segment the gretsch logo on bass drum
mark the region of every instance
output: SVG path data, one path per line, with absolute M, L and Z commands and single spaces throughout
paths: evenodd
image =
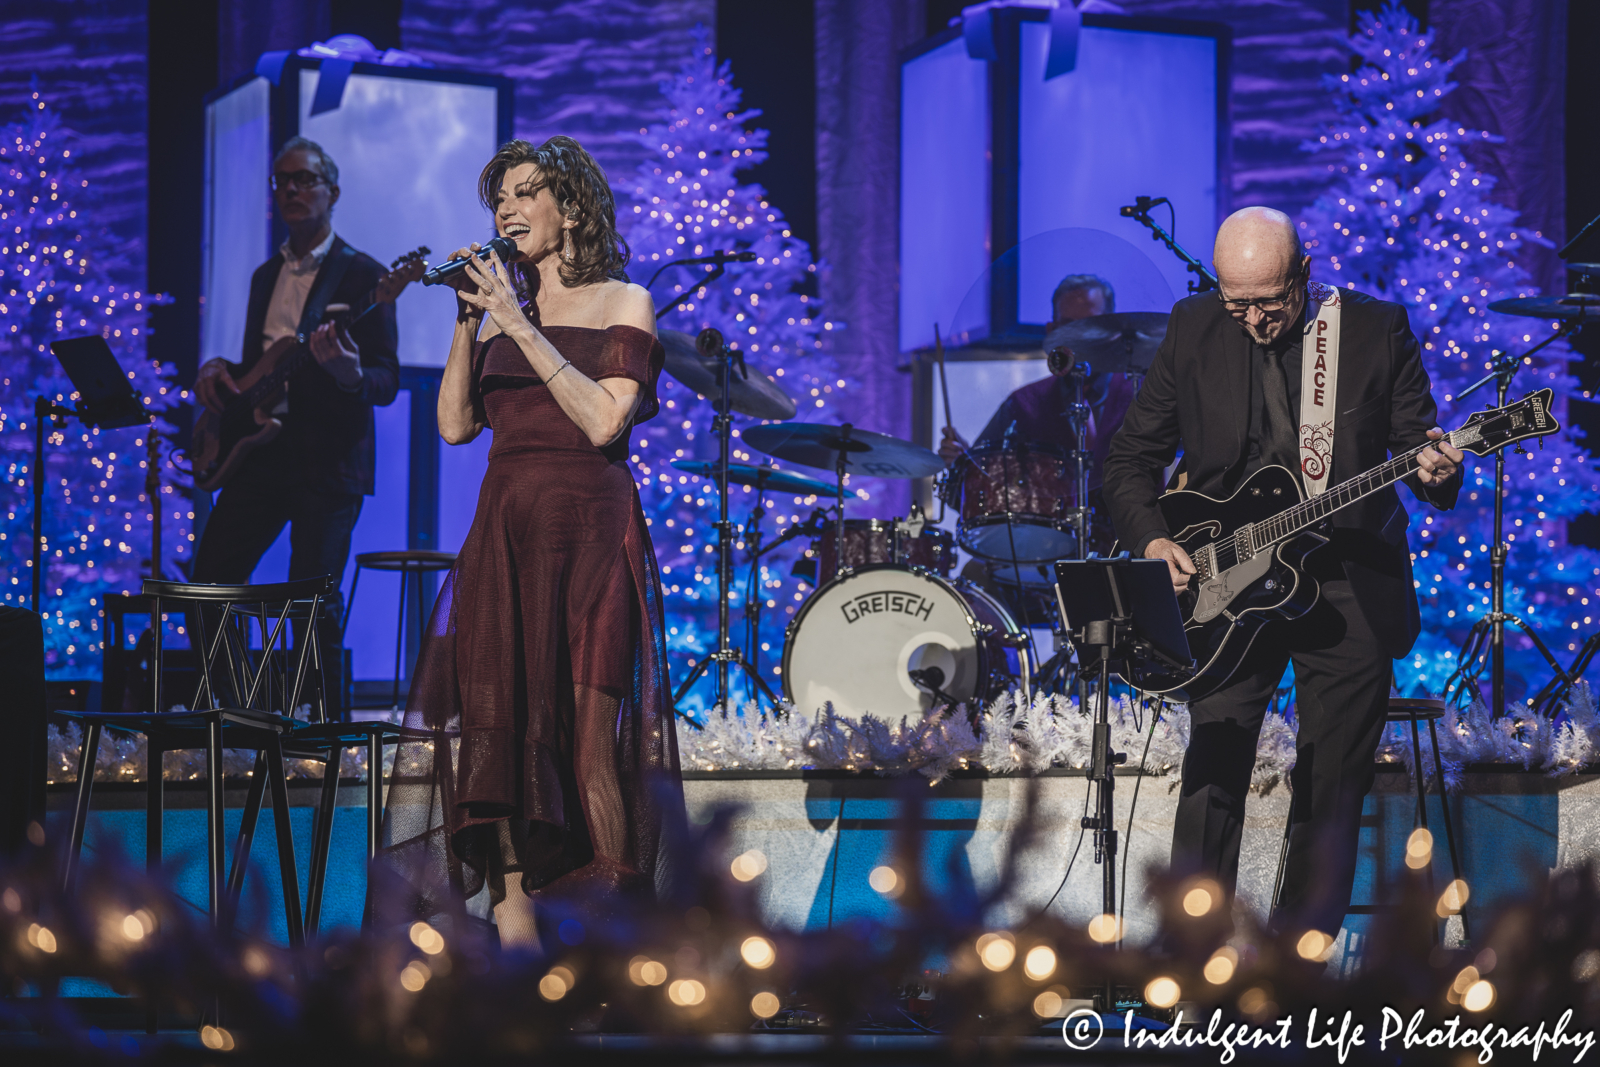
M 913 593 L 888 591 L 859 595 L 841 605 L 841 610 L 847 623 L 853 623 L 865 616 L 886 613 L 907 615 L 927 621 L 935 604 L 932 600 Z

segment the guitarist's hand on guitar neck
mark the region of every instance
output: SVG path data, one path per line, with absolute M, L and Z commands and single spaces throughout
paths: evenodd
M 1196 573 L 1195 566 L 1185 549 L 1170 539 L 1158 538 L 1151 541 L 1146 548 L 1145 557 L 1151 559 L 1161 559 L 1167 563 L 1171 580 L 1176 593 L 1182 593 L 1188 589 L 1190 576 Z
M 196 396 L 207 409 L 219 413 L 223 411 L 228 400 L 238 395 L 240 390 L 231 375 L 228 362 L 219 358 L 215 358 L 202 365 L 198 372 L 195 385 Z
M 362 375 L 359 353 L 354 347 L 348 347 L 344 336 L 340 333 L 337 323 L 328 322 L 317 328 L 310 336 L 309 343 L 312 354 L 319 365 L 332 376 L 341 387 L 347 390 L 354 390 L 360 383 Z
M 1426 449 L 1417 456 L 1418 470 L 1416 478 L 1425 485 L 1436 486 L 1454 477 L 1460 472 L 1464 454 L 1444 439 L 1442 428 L 1436 427 L 1427 432 L 1427 438 L 1438 443 L 1434 449 Z

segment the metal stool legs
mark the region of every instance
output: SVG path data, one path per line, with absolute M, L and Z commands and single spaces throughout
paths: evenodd
M 1443 713 L 1444 701 L 1425 698 L 1395 698 L 1391 700 L 1388 722 L 1408 722 L 1412 738 L 1417 800 L 1413 826 L 1427 829 L 1426 788 L 1420 746 L 1419 711 L 1428 722 L 1437 785 L 1444 821 L 1444 829 L 1453 879 L 1462 880 L 1461 868 L 1455 840 L 1435 721 Z M 1285 825 L 1270 906 L 1274 912 L 1281 906 L 1281 895 L 1288 856 L 1297 796 L 1292 794 Z M 1458 913 L 1461 920 L 1463 940 L 1470 940 L 1469 920 L 1464 908 Z M 1434 930 L 1434 941 L 1440 940 L 1437 925 Z M 1431 884 L 1432 870 L 1431 863 L 1427 872 Z M 1361 910 L 1370 910 L 1375 905 L 1365 905 Z

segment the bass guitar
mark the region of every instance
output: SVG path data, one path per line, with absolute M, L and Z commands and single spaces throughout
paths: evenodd
M 287 379 L 311 356 L 310 345 L 297 337 L 285 337 L 272 344 L 246 374 L 235 380 L 240 392 L 227 400 L 221 413 L 202 406 L 195 420 L 189 456 L 195 487 L 208 492 L 219 488 L 228 481 L 251 452 L 273 441 L 282 430 L 282 421 L 271 413 L 282 397 Z M 405 288 L 424 274 L 429 248 L 420 247 L 396 259 L 365 300 L 359 313 L 350 316 L 349 309 L 332 304 L 327 309 L 345 330 L 379 306 L 394 302 Z
M 1312 609 L 1321 591 L 1318 581 L 1304 572 L 1305 561 L 1329 539 L 1320 531 L 1332 515 L 1417 471 L 1417 458 L 1431 441 L 1306 500 L 1299 479 L 1282 466 L 1266 466 L 1251 474 L 1233 495 L 1222 501 L 1194 491 L 1169 491 L 1158 502 L 1173 540 L 1187 552 L 1197 571 L 1178 600 L 1196 667 L 1143 678 L 1141 686 L 1152 694 L 1181 692 L 1193 701 L 1215 691 L 1233 675 L 1261 630 L 1273 622 L 1300 617 Z M 1443 440 L 1460 450 L 1484 457 L 1510 444 L 1555 433 L 1560 429 L 1551 414 L 1552 390 L 1543 389 L 1505 407 L 1477 412 Z

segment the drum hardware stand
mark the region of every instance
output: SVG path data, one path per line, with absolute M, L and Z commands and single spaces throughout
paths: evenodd
M 1188 271 L 1197 276 L 1188 283 L 1189 293 L 1212 291 L 1218 288 L 1218 279 L 1199 259 L 1182 248 L 1168 231 L 1160 226 L 1150 215 L 1150 209 L 1161 204 L 1167 204 L 1173 220 L 1168 223 L 1175 228 L 1175 215 L 1170 200 L 1164 197 L 1156 198 L 1137 196 L 1135 204 L 1120 207 L 1120 215 L 1135 220 L 1152 230 L 1152 239 L 1160 241 L 1184 263 Z
M 1575 660 L 1573 672 L 1566 672 L 1529 622 L 1505 611 L 1506 564 L 1510 548 L 1504 534 L 1505 449 L 1496 449 L 1492 520 L 1494 540 L 1490 555 L 1491 610 L 1472 625 L 1458 653 L 1458 666 L 1444 685 L 1443 696 L 1458 701 L 1475 690 L 1485 668 L 1481 660 L 1487 648 L 1491 687 L 1490 714 L 1497 717 L 1505 713 L 1505 626 L 1509 622 L 1528 637 L 1556 674 L 1534 702 L 1547 701 L 1551 707 L 1568 692 L 1592 653 L 1587 642 Z M 1489 374 L 1457 395 L 1461 400 L 1493 381 L 1496 385 L 1497 407 L 1505 407 L 1511 381 L 1529 356 L 1582 328 L 1585 320 L 1581 317 L 1565 320 L 1549 337 L 1520 354 L 1493 353 L 1497 357 Z M 1516 452 L 1527 455 L 1527 451 L 1518 444 Z
M 1073 522 L 1079 538 L 1075 560 L 1085 560 L 1088 554 L 1089 517 L 1092 511 L 1088 504 L 1088 421 L 1090 412 L 1086 394 L 1087 383 L 1092 374 L 1092 366 L 1087 362 L 1078 362 L 1071 367 L 1068 377 L 1073 385 L 1074 395 L 1068 411 L 1073 424 L 1076 441 L 1073 455 L 1078 505 L 1074 510 Z M 1071 656 L 1071 644 L 1065 641 L 1059 649 L 1052 650 L 1052 656 L 1038 667 L 1036 680 L 1041 692 L 1046 692 L 1054 679 L 1064 675 Z M 1066 351 L 1059 348 L 1050 352 L 1049 359 L 1052 369 L 1066 358 Z M 1067 622 L 1063 616 L 1059 621 L 1064 630 Z
M 731 406 L 731 379 L 735 363 L 742 378 L 747 376 L 743 355 L 735 346 L 724 345 L 720 332 L 708 327 L 697 337 L 697 346 L 703 355 L 714 356 L 719 360 L 718 374 L 719 396 L 714 402 L 713 428 L 719 442 L 719 464 L 715 479 L 719 494 L 719 518 L 715 526 L 717 531 L 718 640 L 717 650 L 699 661 L 673 695 L 674 709 L 692 686 L 715 663 L 712 708 L 720 705 L 724 716 L 729 712 L 729 665 L 738 666 L 766 699 L 776 706 L 777 698 L 738 648 L 731 646 L 728 596 L 732 583 L 733 534 L 729 513 L 729 467 L 732 429 Z
M 762 536 L 761 522 L 767 512 L 763 500 L 766 478 L 766 474 L 758 474 L 755 489 L 756 498 L 750 515 L 743 528 L 743 536 L 751 564 L 751 571 L 746 584 L 745 619 L 745 644 L 748 649 L 751 672 L 759 677 L 759 620 L 762 596 L 757 585 Z

